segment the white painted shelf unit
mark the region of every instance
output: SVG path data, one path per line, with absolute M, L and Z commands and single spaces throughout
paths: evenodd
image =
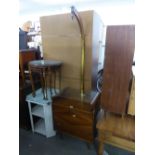
M 54 131 L 53 122 L 52 105 L 51 107 L 52 102 L 51 98 L 53 96 L 56 94 L 52 94 L 52 96 L 51 95 L 49 88 L 48 91 L 48 98 L 47 100 L 43 99 L 43 96 L 41 88 L 36 91 L 36 96 L 34 97 L 33 98 L 32 94 L 27 95 L 26 100 L 28 103 L 30 119 L 31 123 L 32 131 L 46 136 L 47 138 L 50 137 L 54 136 L 57 133 Z M 34 123 L 34 117 L 38 117 L 39 119 L 38 121 Z M 52 92 L 54 92 L 53 90 Z M 33 105 L 35 106 L 32 106 Z

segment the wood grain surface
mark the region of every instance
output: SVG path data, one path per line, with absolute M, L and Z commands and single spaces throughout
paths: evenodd
M 131 78 L 132 72 L 131 67 L 132 69 L 133 58 L 135 47 L 135 29 L 134 25 L 122 25 L 120 26 L 108 26 L 107 29 L 106 43 L 105 56 L 104 66 L 103 83 L 103 89 L 101 97 L 101 103 L 103 108 L 107 111 L 116 113 L 121 114 L 125 114 L 126 112 L 126 106 L 129 100 L 129 85 Z

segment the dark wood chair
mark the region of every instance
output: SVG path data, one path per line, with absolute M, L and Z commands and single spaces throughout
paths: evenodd
M 29 129 L 31 128 L 30 124 L 30 120 L 29 115 L 28 108 L 27 104 L 25 100 L 26 96 L 27 95 L 32 92 L 31 85 L 29 77 L 28 66 L 29 61 L 34 60 L 40 59 L 38 55 L 39 54 L 37 50 L 33 49 L 29 49 L 25 50 L 20 50 L 19 53 L 19 127 L 27 129 Z M 36 88 L 39 88 L 41 85 L 38 77 L 36 77 L 37 81 L 36 79 L 35 82 Z
M 29 84 L 29 76 L 28 63 L 33 60 L 37 60 L 39 59 L 38 56 L 38 51 L 36 50 L 20 50 L 19 53 L 19 73 L 20 81 L 23 86 L 27 84 L 28 82 Z

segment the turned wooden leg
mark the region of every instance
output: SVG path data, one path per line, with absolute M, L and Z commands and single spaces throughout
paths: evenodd
M 29 65 L 29 74 L 32 88 L 32 94 L 34 98 L 36 94 L 35 93 L 35 88 L 33 79 L 32 74 L 31 67 Z
M 54 70 L 53 74 L 54 72 L 54 91 L 56 95 L 56 70 Z
M 43 68 L 43 76 L 44 88 L 43 95 L 45 100 L 49 99 L 48 98 L 47 91 L 47 75 L 46 68 Z
M 45 68 L 45 99 L 49 100 L 48 99 L 48 95 L 47 90 L 48 92 L 47 88 L 48 89 L 47 81 L 48 75 L 48 70 L 47 72 Z
M 61 68 L 59 68 L 59 91 L 61 91 Z
M 40 71 L 40 74 L 41 86 L 43 97 L 44 95 L 44 86 L 45 88 L 44 84 L 43 73 L 43 71 Z
M 104 143 L 103 142 L 99 142 L 98 153 L 98 155 L 104 155 Z
M 52 95 L 52 71 L 53 70 L 49 69 L 49 78 L 50 88 L 50 92 Z

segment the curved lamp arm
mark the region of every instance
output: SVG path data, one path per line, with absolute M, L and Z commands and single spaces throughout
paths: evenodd
M 84 39 L 84 30 L 82 21 L 80 16 L 79 15 L 78 11 L 76 10 L 74 6 L 71 6 L 71 10 L 72 18 L 74 16 L 78 22 L 79 28 L 80 28 L 81 38 Z
M 78 23 L 80 29 L 81 37 L 81 42 L 82 46 L 81 51 L 81 85 L 80 83 L 81 87 L 81 96 L 84 96 L 84 72 L 85 58 L 85 38 L 83 24 L 78 12 L 73 5 L 72 7 L 71 5 L 71 9 L 72 19 L 74 15 L 74 17 L 75 17 Z

